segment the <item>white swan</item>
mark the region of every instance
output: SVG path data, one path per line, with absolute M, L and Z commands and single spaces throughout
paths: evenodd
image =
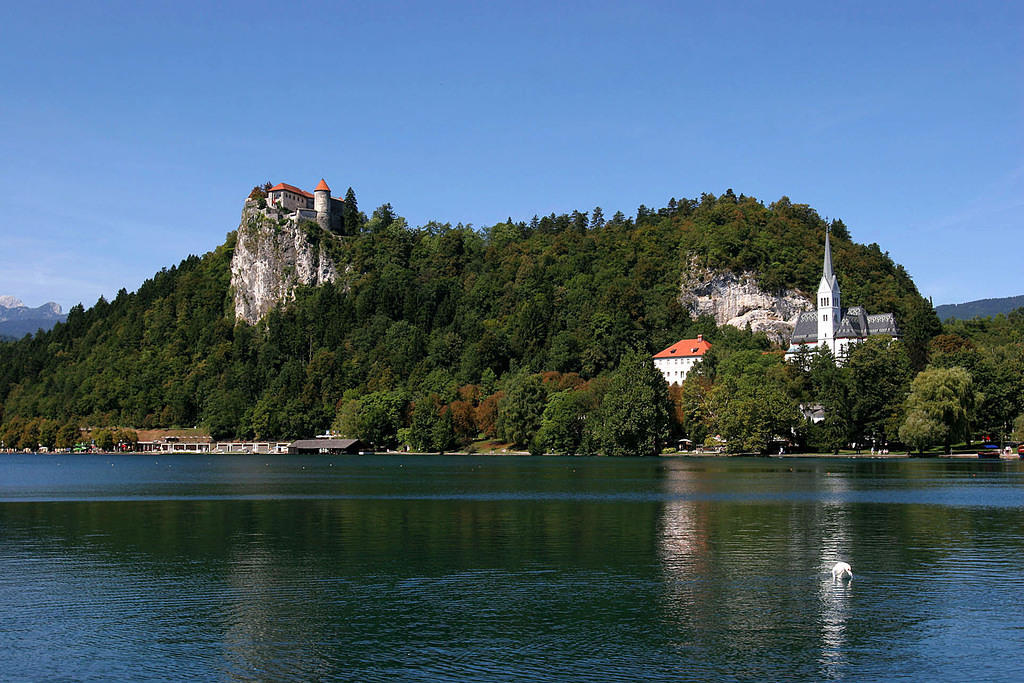
M 832 569 L 832 575 L 834 580 L 851 579 L 853 578 L 852 568 L 847 562 L 837 562 Z

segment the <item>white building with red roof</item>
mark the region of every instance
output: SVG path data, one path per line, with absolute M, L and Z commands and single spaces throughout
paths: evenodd
M 343 199 L 330 196 L 331 191 L 323 177 L 311 194 L 295 186 L 285 183 L 278 183 L 267 191 L 267 206 L 277 207 L 293 214 L 298 220 L 312 220 L 320 224 L 323 228 L 341 232 Z
M 314 203 L 314 195 L 295 186 L 285 183 L 278 183 L 267 191 L 267 204 L 277 206 L 289 211 L 293 211 L 300 208 L 313 209 Z
M 654 355 L 653 360 L 655 366 L 662 374 L 668 384 L 681 384 L 690 370 L 698 363 L 711 347 L 710 343 L 703 339 L 703 335 L 699 335 L 694 339 L 683 339 Z

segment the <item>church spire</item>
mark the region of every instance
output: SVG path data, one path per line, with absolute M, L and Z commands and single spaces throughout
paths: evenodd
M 835 280 L 832 263 L 830 243 L 830 230 L 826 229 L 826 235 L 824 255 L 823 278 L 831 285 Z

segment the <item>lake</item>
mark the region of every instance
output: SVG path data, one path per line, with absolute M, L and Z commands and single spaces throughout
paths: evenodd
M 1024 637 L 1024 594 L 1020 566 L 1024 550 L 1024 467 L 1020 461 L 667 458 L 647 459 L 488 457 L 102 456 L 0 455 L 0 678 L 7 680 L 221 680 L 482 681 L 875 680 L 902 677 L 920 680 L 1020 680 Z M 834 584 L 828 570 L 837 559 L 851 563 L 853 581 Z

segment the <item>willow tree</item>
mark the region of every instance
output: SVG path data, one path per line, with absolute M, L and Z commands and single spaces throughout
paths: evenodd
M 941 441 L 948 453 L 954 440 L 970 441 L 970 428 L 974 410 L 975 396 L 971 375 L 963 367 L 947 368 L 929 368 L 918 374 L 911 384 L 911 390 L 905 404 L 906 418 L 900 429 L 900 438 L 918 447 L 919 452 L 928 444 Z

